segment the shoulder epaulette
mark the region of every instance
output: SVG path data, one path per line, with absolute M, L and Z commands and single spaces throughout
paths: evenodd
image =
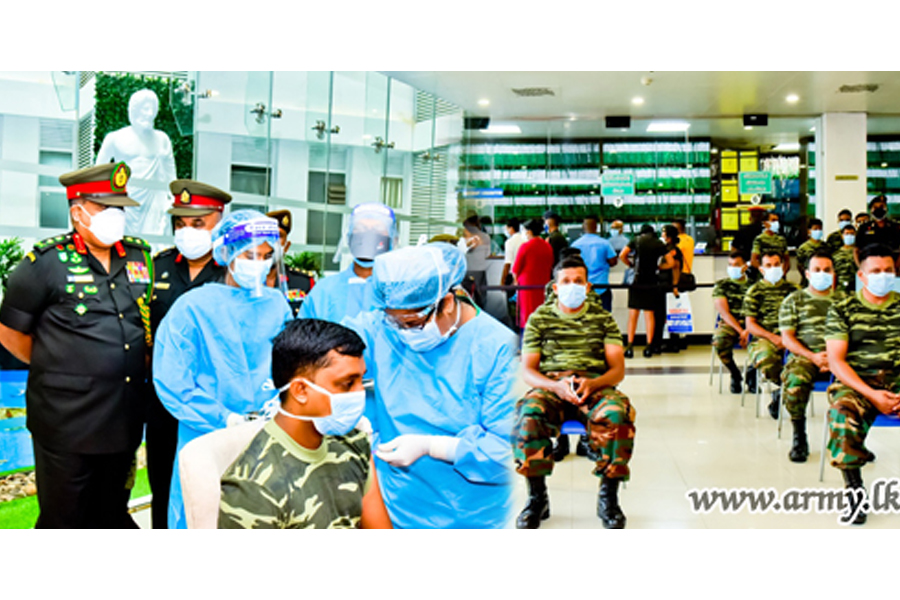
M 34 250 L 39 253 L 43 253 L 60 245 L 69 243 L 72 239 L 72 232 L 56 236 L 35 243 Z
M 177 248 L 173 246 L 162 250 L 153 256 L 154 260 L 159 258 L 163 258 L 177 252 Z
M 139 248 L 143 250 L 151 250 L 150 244 L 141 238 L 129 236 L 125 236 L 122 240 L 122 244 L 128 245 Z

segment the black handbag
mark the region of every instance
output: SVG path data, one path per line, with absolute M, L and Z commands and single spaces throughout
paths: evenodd
M 681 273 L 679 279 L 678 286 L 677 286 L 680 293 L 690 292 L 696 290 L 697 286 L 695 276 L 691 273 Z

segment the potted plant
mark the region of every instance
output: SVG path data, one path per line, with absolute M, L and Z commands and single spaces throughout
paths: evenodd
M 17 237 L 0 240 L 0 299 L 5 296 L 8 280 L 12 272 L 24 256 L 24 252 L 22 248 L 22 240 Z M 24 370 L 28 368 L 27 364 L 23 363 L 10 354 L 4 347 L 0 346 L 0 369 L 5 370 Z

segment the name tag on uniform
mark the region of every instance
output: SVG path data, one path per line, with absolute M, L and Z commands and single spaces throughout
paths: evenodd
M 125 264 L 128 278 L 131 283 L 140 283 L 145 284 L 151 282 L 149 271 L 144 263 L 140 262 L 132 261 Z
M 295 301 L 304 299 L 306 297 L 306 293 L 302 290 L 298 289 L 289 289 L 286 296 L 289 301 Z
M 66 280 L 70 283 L 94 283 L 94 278 L 92 274 L 86 275 L 68 275 Z
M 154 285 L 155 288 L 161 290 L 166 290 L 170 288 L 171 284 L 168 282 L 164 282 L 157 281 Z

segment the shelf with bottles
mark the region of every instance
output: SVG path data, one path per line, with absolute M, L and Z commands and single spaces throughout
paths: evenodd
M 710 141 L 680 142 L 652 141 L 635 141 L 633 142 L 604 142 L 602 149 L 602 164 L 611 167 L 667 167 L 708 166 L 710 162 Z
M 499 171 L 514 169 L 557 169 L 561 170 L 574 169 L 599 169 L 600 159 L 599 144 L 595 142 L 555 144 L 521 142 L 523 143 L 499 143 L 466 144 L 462 148 L 460 164 L 461 170 L 476 170 Z

